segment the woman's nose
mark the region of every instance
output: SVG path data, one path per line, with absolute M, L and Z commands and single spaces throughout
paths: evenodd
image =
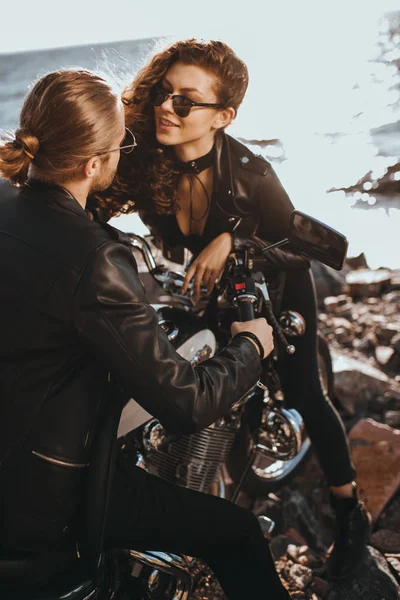
M 173 102 L 172 97 L 173 99 L 173 94 L 167 94 L 165 99 L 161 105 L 162 108 L 167 109 L 168 109 L 172 112 L 174 112 L 173 109 Z

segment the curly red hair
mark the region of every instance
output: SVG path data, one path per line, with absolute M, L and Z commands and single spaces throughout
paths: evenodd
M 248 72 L 245 64 L 228 45 L 220 41 L 208 41 L 189 39 L 176 42 L 154 55 L 148 63 L 140 70 L 135 78 L 123 91 L 122 98 L 125 109 L 126 126 L 135 132 L 138 142 L 138 148 L 131 154 L 121 157 L 117 175 L 111 187 L 105 192 L 94 197 L 94 202 L 103 209 L 109 217 L 144 209 L 163 214 L 175 214 L 178 206 L 175 192 L 180 174 L 168 149 L 164 150 L 157 142 L 155 133 L 154 110 L 150 100 L 150 92 L 154 85 L 160 82 L 170 67 L 177 62 L 198 66 L 216 75 L 217 80 L 216 93 L 218 102 L 237 111 L 242 101 L 248 86 Z

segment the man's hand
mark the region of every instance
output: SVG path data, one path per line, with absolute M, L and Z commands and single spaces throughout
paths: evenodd
M 232 235 L 227 232 L 221 234 L 209 243 L 200 253 L 190 266 L 186 274 L 182 288 L 182 293 L 185 293 L 190 282 L 194 278 L 194 295 L 197 301 L 200 296 L 200 285 L 207 286 L 207 294 L 211 293 L 214 287 L 216 280 L 220 277 L 225 266 L 226 261 L 232 249 Z
M 261 343 L 264 349 L 264 358 L 266 358 L 272 351 L 274 347 L 273 335 L 273 331 L 271 327 L 264 318 L 258 318 L 250 321 L 234 322 L 231 326 L 231 333 L 232 337 L 241 332 L 250 332 L 257 336 Z M 257 344 L 249 338 L 253 343 L 258 350 Z

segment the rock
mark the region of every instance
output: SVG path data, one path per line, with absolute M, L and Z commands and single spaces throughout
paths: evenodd
M 327 314 L 345 318 L 352 318 L 352 314 L 353 306 L 351 298 L 345 295 L 341 295 L 339 296 L 329 296 L 324 299 L 324 307 Z
M 386 505 L 396 492 L 400 484 L 400 432 L 387 426 L 368 419 L 362 419 L 351 430 L 349 436 L 352 448 L 352 455 L 357 474 L 357 481 L 361 497 L 366 503 L 367 507 L 371 514 L 374 523 Z
M 293 542 L 297 545 L 301 546 L 303 547 L 307 545 L 307 542 L 303 535 L 298 531 L 292 527 L 290 527 L 285 533 L 286 536 Z
M 325 297 L 324 302 L 325 309 L 327 313 L 335 313 L 336 309 L 339 305 L 338 298 L 335 296 L 327 296 L 329 297 Z
M 385 423 L 390 426 L 394 428 L 400 428 L 400 411 L 398 410 L 388 410 L 390 411 L 386 411 L 384 416 L 385 418 Z
M 394 403 L 393 404 L 393 408 L 398 409 L 400 409 L 400 392 L 397 390 L 393 389 L 385 393 L 385 396 L 389 398 L 390 402 Z M 400 383 L 400 379 L 399 375 L 394 377 L 395 382 Z
M 314 278 L 318 303 L 323 306 L 324 300 L 327 296 L 335 296 L 341 293 L 345 285 L 345 278 L 344 274 L 333 269 L 317 261 L 311 261 L 311 268 Z
M 336 340 L 343 345 L 352 345 L 353 339 L 352 333 L 348 330 L 343 327 L 338 327 L 334 332 Z
M 349 288 L 349 293 L 352 298 L 359 298 L 373 296 L 379 296 L 391 289 L 391 271 L 384 269 L 375 270 L 367 269 L 359 269 L 349 272 L 346 276 L 346 282 Z
M 368 268 L 368 264 L 367 263 L 365 254 L 362 251 L 362 253 L 355 257 L 347 257 L 345 261 L 345 264 L 349 266 L 351 270 L 355 270 L 361 268 Z
M 358 413 L 365 414 L 368 402 L 374 397 L 383 395 L 392 389 L 397 389 L 397 386 L 392 382 L 388 376 L 378 369 L 362 361 L 332 352 L 333 364 L 335 392 L 337 399 L 346 411 L 353 416 Z
M 374 421 L 382 423 L 384 422 L 384 415 L 377 413 L 373 413 L 372 411 L 369 415 L 369 419 L 370 418 Z
M 386 529 L 380 529 L 372 534 L 371 539 L 371 544 L 379 550 L 383 552 L 392 553 L 400 553 L 400 532 L 391 531 Z
M 388 396 L 382 395 L 384 396 L 377 396 L 370 401 L 369 406 L 370 410 L 379 414 L 381 414 L 386 410 L 387 410 L 390 404 L 391 400 Z
M 392 304 L 386 303 L 383 299 L 384 304 L 382 306 L 382 311 L 383 313 L 386 317 L 393 316 L 397 317 L 399 313 L 398 314 L 399 309 L 398 305 L 393 303 Z
M 377 346 L 375 349 L 375 353 L 376 359 L 379 364 L 383 366 L 388 366 L 391 361 L 392 360 L 395 353 L 394 349 L 388 346 Z
M 293 545 L 293 539 L 286 535 L 280 535 L 272 538 L 269 544 L 271 552 L 275 560 L 279 559 L 286 554 L 287 549 L 289 545 Z
M 312 580 L 313 576 L 312 570 L 305 566 L 295 563 L 293 563 L 285 574 L 285 578 L 286 578 L 290 585 L 294 586 L 302 590 L 306 589 Z
M 337 296 L 338 305 L 340 306 L 344 306 L 348 304 L 348 303 L 352 303 L 352 299 L 346 294 L 342 294 Z
M 328 600 L 398 600 L 400 596 L 400 588 L 389 568 L 384 556 L 374 548 L 368 546 L 368 551 L 365 559 L 358 569 L 356 576 L 339 585 L 333 586 L 332 590 L 328 596 Z
M 392 348 L 396 351 L 396 352 L 400 357 L 400 333 L 398 334 L 397 334 L 392 338 L 391 343 Z
M 388 529 L 400 533 L 400 495 L 396 495 L 393 499 L 385 508 L 377 521 L 377 525 L 378 529 Z
M 341 328 L 345 330 L 346 331 L 351 332 L 353 327 L 352 323 L 347 319 L 342 317 L 336 317 L 336 316 L 332 318 L 332 327 L 336 329 Z
M 335 529 L 335 522 L 329 499 L 329 489 L 327 485 L 326 479 L 319 462 L 314 454 L 310 454 L 309 458 L 302 466 L 296 475 L 295 484 L 297 489 L 307 500 L 307 502 L 316 520 L 318 528 L 318 534 L 321 544 L 321 549 L 324 553 L 333 541 Z M 315 546 L 311 544 L 313 551 Z
M 315 593 L 319 597 L 323 599 L 327 598 L 328 595 L 331 587 L 329 583 L 325 580 L 319 577 L 314 577 L 314 579 L 311 585 L 310 586 L 310 590 Z
M 391 282 L 392 291 L 393 290 L 400 290 L 400 270 L 398 269 L 392 271 Z
M 385 302 L 390 303 L 394 303 L 400 305 L 400 292 L 396 291 L 392 291 L 384 296 L 383 299 Z
M 294 536 L 296 532 L 300 533 L 301 537 L 295 541 L 299 541 L 299 545 L 308 545 L 318 551 L 326 551 L 326 546 L 322 537 L 320 525 L 311 509 L 307 500 L 303 494 L 297 489 L 292 489 L 286 486 L 280 490 L 280 493 L 284 507 L 284 517 L 287 528 L 286 535 Z
M 375 347 L 375 340 L 374 335 L 369 335 L 369 334 L 361 338 L 356 338 L 352 340 L 352 345 L 355 350 L 366 353 L 370 351 L 373 351 Z
M 307 545 L 303 545 L 289 544 L 287 548 L 287 555 L 295 562 L 304 566 L 311 568 L 311 569 L 320 565 L 320 561 Z
M 339 304 L 336 309 L 335 313 L 336 315 L 347 319 L 351 319 L 352 317 L 353 309 L 353 305 L 350 301 L 343 304 L 341 305 Z
M 382 322 L 381 326 L 376 327 L 376 334 L 379 341 L 382 345 L 386 345 L 390 343 L 395 335 L 400 332 L 400 323 L 386 323 L 386 319 L 382 318 Z
M 374 350 L 378 344 L 378 339 L 374 331 L 369 329 L 362 339 L 363 342 L 365 342 L 365 349 L 370 350 Z

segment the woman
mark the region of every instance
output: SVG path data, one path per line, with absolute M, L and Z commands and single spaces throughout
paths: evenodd
M 123 94 L 127 126 L 135 131 L 142 152 L 121 160 L 118 177 L 101 205 L 111 214 L 137 210 L 163 248 L 165 256 L 177 261 L 177 248 L 187 248 L 195 257 L 187 271 L 184 288 L 193 280 L 195 295 L 199 296 L 201 284 L 211 292 L 233 247 L 254 233 L 264 240 L 275 242 L 287 236 L 293 205 L 270 164 L 227 134 L 225 130 L 235 117 L 248 85 L 247 67 L 224 42 L 185 40 L 173 44 L 153 57 Z M 301 413 L 330 487 L 332 505 L 337 519 L 337 534 L 334 549 L 328 561 L 328 571 L 332 579 L 341 579 L 354 571 L 364 555 L 369 528 L 369 516 L 364 506 L 358 499 L 347 439 L 340 417 L 322 391 L 317 366 L 317 320 L 314 287 L 309 268 L 289 270 L 281 308 L 291 308 L 303 314 L 307 323 L 307 333 L 296 341 L 297 352 L 281 361 L 280 370 L 286 403 Z

